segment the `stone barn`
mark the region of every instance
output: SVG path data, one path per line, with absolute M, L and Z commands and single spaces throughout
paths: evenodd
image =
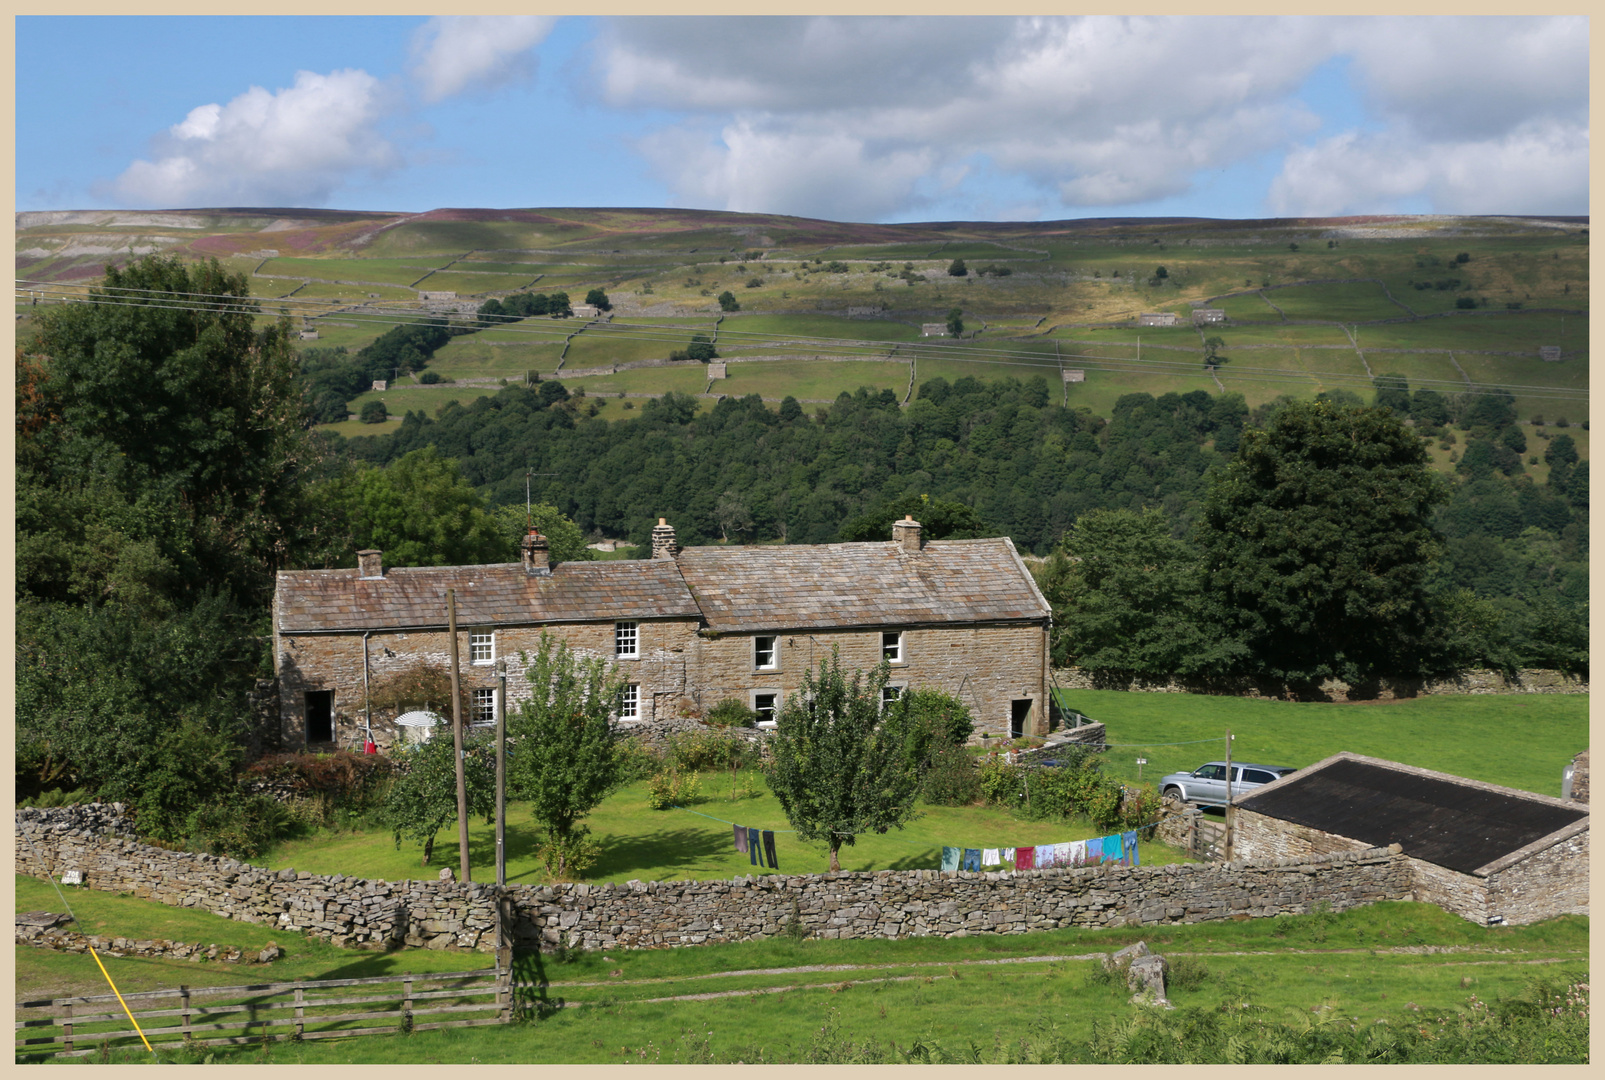
M 1234 799 L 1234 856 L 1247 861 L 1315 856 L 1399 844 L 1413 866 L 1413 897 L 1482 924 L 1525 924 L 1568 913 L 1588 914 L 1589 814 L 1587 805 L 1343 752 Z
M 837 649 L 844 668 L 868 670 L 885 661 L 891 672 L 887 697 L 924 686 L 948 691 L 969 705 L 979 733 L 1047 734 L 1050 609 L 1009 538 L 925 541 L 921 524 L 909 518 L 894 524 L 892 542 L 679 548 L 673 528 L 659 519 L 651 559 L 549 564 L 547 541 L 535 533 L 524 541 L 522 563 L 451 567 L 385 568 L 379 551 L 358 552 L 358 569 L 289 571 L 278 574 L 274 614 L 274 644 L 282 736 L 287 746 L 358 744 L 370 728 L 381 747 L 398 738 L 390 717 L 368 711 L 369 687 L 419 661 L 445 666 L 450 657 L 446 592 L 455 591 L 460 679 L 477 723 L 495 719 L 498 667 L 506 666 L 508 702 L 514 706 L 527 693 L 522 655 L 533 652 L 546 632 L 583 654 L 614 662 L 627 683 L 618 714 L 621 724 L 649 724 L 702 713 L 731 697 L 755 710 L 766 726 L 805 673 Z

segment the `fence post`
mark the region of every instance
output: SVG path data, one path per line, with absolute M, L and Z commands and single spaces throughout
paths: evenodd
M 413 1002 L 412 998 L 413 988 L 413 975 L 409 972 L 404 972 L 404 995 L 401 1027 L 403 1031 L 410 1031 L 412 1026 L 412 1014 Z
M 191 1021 L 191 1004 L 190 995 L 187 985 L 181 984 L 179 988 L 182 1036 L 187 1043 L 193 1036 Z
M 504 892 L 499 890 L 496 900 L 496 965 L 497 969 L 496 984 L 496 998 L 498 1006 L 498 1018 L 501 1024 L 511 1023 L 513 1006 L 512 963 L 512 931 L 513 905 Z
M 295 1022 L 295 1039 L 298 1041 L 302 1040 L 304 1033 L 304 988 L 298 984 L 294 989 L 295 1008 L 294 1012 Z
M 69 1051 L 73 1050 L 73 1016 L 71 1000 L 65 1000 L 63 1004 L 63 1011 L 62 1024 L 64 1050 Z

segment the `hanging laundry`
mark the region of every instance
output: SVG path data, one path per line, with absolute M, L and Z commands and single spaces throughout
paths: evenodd
M 1132 866 L 1140 866 L 1137 832 L 1133 830 L 1122 834 L 1123 846 L 1126 853 L 1128 864 Z
M 948 871 L 958 871 L 962 851 L 958 847 L 945 846 L 942 849 L 941 870 Z
M 778 862 L 775 845 L 775 835 L 773 831 L 764 831 L 762 835 L 764 851 L 770 869 L 778 869 Z
M 1034 869 L 1035 846 L 1025 846 L 1014 848 L 1016 870 Z
M 966 848 L 961 859 L 960 866 L 960 870 L 979 871 L 981 854 L 979 849 Z
M 1086 841 L 1074 841 L 1067 845 L 1069 849 L 1066 861 L 1067 865 L 1074 867 L 1085 866 L 1088 860 L 1088 846 Z
M 763 867 L 762 855 L 760 845 L 760 831 L 756 828 L 747 828 L 747 840 L 751 865 Z
M 1000 861 L 1003 866 L 1013 868 L 1015 865 L 1015 848 L 1006 848 L 1000 849 Z
M 1001 864 L 1000 849 L 992 848 L 986 849 L 982 849 L 981 862 L 982 866 L 996 866 Z
M 748 853 L 747 831 L 745 827 L 738 825 L 733 825 L 733 834 L 735 850 L 739 853 Z

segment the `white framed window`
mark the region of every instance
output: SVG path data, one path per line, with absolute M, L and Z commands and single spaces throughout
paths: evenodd
M 758 715 L 757 726 L 763 728 L 771 728 L 775 726 L 779 699 L 779 691 L 754 691 L 751 695 L 751 707 Z
M 882 687 L 881 692 L 881 704 L 883 708 L 899 700 L 903 692 L 903 686 L 889 684 Z
M 640 718 L 640 685 L 632 683 L 624 686 L 619 711 L 619 719 L 624 720 L 635 720 Z
M 884 661 L 893 664 L 900 664 L 905 662 L 905 656 L 902 632 L 882 632 L 882 653 Z
M 754 636 L 754 667 L 759 670 L 773 670 L 778 668 L 778 638 L 774 636 Z
M 471 723 L 476 725 L 485 724 L 494 724 L 496 720 L 496 688 L 475 688 L 472 692 Z
M 639 628 L 637 622 L 617 622 L 615 626 L 615 657 L 620 658 L 639 658 Z
M 474 664 L 489 664 L 495 661 L 494 631 L 471 632 L 469 636 L 470 652 L 470 661 Z

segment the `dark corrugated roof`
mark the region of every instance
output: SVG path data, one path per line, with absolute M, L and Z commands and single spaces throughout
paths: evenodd
M 356 570 L 283 571 L 277 575 L 277 621 L 282 632 L 350 631 L 378 627 L 442 626 L 446 623 L 445 590 L 455 588 L 459 625 L 555 623 L 698 616 L 698 609 L 672 559 L 561 563 L 548 575 L 528 575 L 521 564 L 386 569 L 383 578 L 362 579 Z
M 1549 801 L 1440 774 L 1423 775 L 1421 770 L 1389 767 L 1382 763 L 1345 757 L 1326 765 L 1295 773 L 1274 785 L 1247 795 L 1236 803 L 1243 809 L 1381 847 L 1398 842 L 1406 855 L 1463 873 L 1472 872 L 1586 816 L 1586 810 L 1555 805 Z
M 678 563 L 710 629 L 717 632 L 915 625 L 1046 619 L 1052 614 L 1008 538 L 927 542 L 918 553 L 904 552 L 896 543 L 850 543 L 821 545 L 696 547 L 681 550 Z

